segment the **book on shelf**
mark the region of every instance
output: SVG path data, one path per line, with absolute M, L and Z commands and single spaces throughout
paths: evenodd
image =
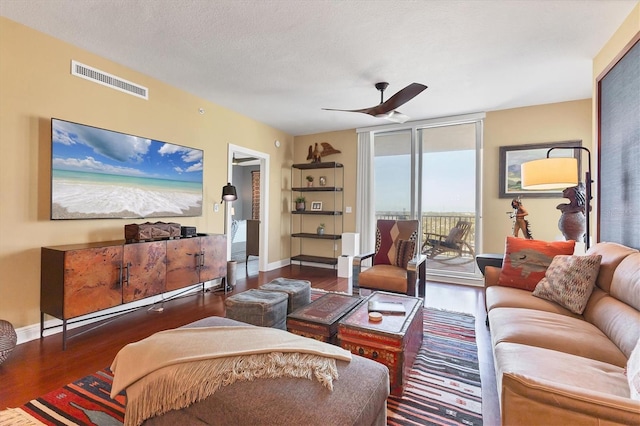
M 403 303 L 399 302 L 370 301 L 368 303 L 368 312 L 378 312 L 382 314 L 389 314 L 402 315 L 406 314 L 406 310 Z

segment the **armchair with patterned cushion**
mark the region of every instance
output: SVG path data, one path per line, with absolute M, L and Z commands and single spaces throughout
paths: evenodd
M 354 257 L 353 272 L 353 288 L 361 288 L 406 294 L 412 296 L 425 296 L 425 278 L 426 256 L 420 254 L 416 255 L 416 250 L 418 231 L 418 220 L 378 220 L 376 234 L 376 251 Z M 371 258 L 372 266 L 367 269 L 363 269 L 363 262 Z

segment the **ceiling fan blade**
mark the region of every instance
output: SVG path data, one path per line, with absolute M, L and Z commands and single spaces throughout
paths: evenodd
M 408 119 L 409 118 L 394 110 L 412 99 L 426 89 L 427 89 L 427 86 L 419 83 L 412 83 L 395 94 L 386 101 L 379 104 L 373 107 L 353 110 L 322 108 L 324 110 L 332 111 L 366 113 L 375 117 L 390 119 L 388 117 L 394 114 L 400 114 Z
M 376 115 L 386 114 L 393 111 L 409 101 L 426 89 L 427 89 L 427 86 L 419 83 L 412 83 L 401 90 L 384 102 L 374 107 L 361 111 L 371 115 L 378 116 Z

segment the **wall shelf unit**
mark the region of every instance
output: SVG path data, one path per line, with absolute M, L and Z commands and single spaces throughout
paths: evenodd
M 338 262 L 339 252 L 337 241 L 341 239 L 344 224 L 343 219 L 344 198 L 343 191 L 344 177 L 343 164 L 335 162 L 305 163 L 292 165 L 291 178 L 292 185 L 291 192 L 292 201 L 301 196 L 306 198 L 305 210 L 291 210 L 291 262 L 308 262 L 336 266 Z M 319 234 L 316 229 L 321 223 L 325 225 L 324 234 Z M 311 176 L 313 180 L 312 184 L 307 184 L 306 176 Z M 313 206 L 321 206 L 317 211 Z

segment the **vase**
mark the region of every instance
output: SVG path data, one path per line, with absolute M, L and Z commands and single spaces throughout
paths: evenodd
M 559 220 L 558 226 L 566 240 L 573 240 L 577 242 L 584 242 L 584 237 L 586 230 L 586 218 L 583 212 L 580 211 L 576 212 L 563 212 Z
M 317 234 L 320 235 L 324 235 L 324 233 L 325 229 L 321 227 L 318 227 L 317 230 Z
M 297 203 L 296 204 L 296 211 L 302 211 L 306 210 L 306 206 L 304 202 L 299 202 Z

